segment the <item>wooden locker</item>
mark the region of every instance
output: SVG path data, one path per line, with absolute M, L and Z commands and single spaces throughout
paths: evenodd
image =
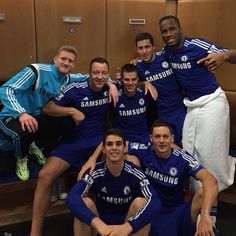
M 56 51 L 61 45 L 68 44 L 74 46 L 78 49 L 78 58 L 75 70 L 73 71 L 86 73 L 88 70 L 89 63 L 92 58 L 99 56 L 105 56 L 105 0 L 52 0 L 48 1 L 42 0 L 36 0 L 36 17 L 37 39 L 37 44 L 38 60 L 44 62 L 51 62 Z M 67 19 L 73 20 L 74 17 L 81 17 L 82 21 L 81 23 L 73 23 L 63 22 L 63 17 L 72 17 Z
M 111 75 L 113 76 L 116 70 L 116 66 L 121 66 L 129 61 L 136 56 L 136 48 L 134 39 L 136 35 L 142 32 L 150 32 L 154 36 L 156 43 L 156 48 L 161 49 L 163 45 L 162 39 L 161 39 L 158 26 L 158 22 L 159 18 L 165 15 L 166 6 L 164 0 L 107 0 L 107 57 L 110 62 L 111 66 Z M 136 20 L 140 19 L 145 20 L 145 24 L 129 24 L 129 20 L 133 20 L 132 19 Z
M 219 45 L 229 48 L 236 48 L 236 29 L 235 25 L 236 19 L 236 0 L 200 0 L 196 1 L 192 0 L 179 0 L 178 5 L 178 16 L 180 20 L 185 34 L 203 38 L 207 39 Z M 224 90 L 235 91 L 236 93 L 235 73 L 236 69 L 235 66 L 230 65 L 226 62 L 223 66 L 216 71 L 217 79 Z
M 20 70 L 27 65 L 32 63 L 36 61 L 36 48 L 35 31 L 34 8 L 34 0 L 17 0 L 13 1 L 5 0 L 1 0 L 0 3 L 0 54 L 1 52 L 0 61 L 0 80 L 7 80 Z

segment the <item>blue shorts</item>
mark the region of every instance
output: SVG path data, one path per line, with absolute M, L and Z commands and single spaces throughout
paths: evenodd
M 191 218 L 191 213 L 192 199 L 187 202 L 182 204 L 177 207 L 170 208 L 166 207 L 164 207 L 159 211 L 155 217 L 155 218 L 152 223 L 151 229 L 150 236 L 167 236 L 165 235 L 172 236 L 193 236 L 194 234 L 194 227 Z
M 101 136 L 97 136 L 86 139 L 68 139 L 63 141 L 61 145 L 58 146 L 55 150 L 51 152 L 50 156 L 55 156 L 60 158 L 67 162 L 73 167 L 79 170 L 82 166 L 88 159 L 93 153 L 104 137 L 100 135 Z

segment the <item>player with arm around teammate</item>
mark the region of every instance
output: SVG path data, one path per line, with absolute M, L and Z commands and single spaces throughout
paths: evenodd
M 112 128 L 107 132 L 103 142 L 103 152 L 105 155 L 105 161 L 97 163 L 94 171 L 91 176 L 87 171 L 81 180 L 75 184 L 68 196 L 66 202 L 68 206 L 76 218 L 74 222 L 74 236 L 84 235 L 82 236 L 96 235 L 95 231 L 102 235 L 124 236 L 133 235 L 148 235 L 150 228 L 149 224 L 151 220 L 160 206 L 160 203 L 155 192 L 141 169 L 124 159 L 125 139 L 123 134 L 117 129 Z M 86 196 L 87 190 L 92 190 L 95 201 Z M 90 230 L 92 226 L 93 231 Z
M 181 87 L 186 92 L 186 96 L 183 101 L 187 108 L 187 112 L 183 129 L 183 148 L 191 154 L 198 160 L 200 164 L 210 170 L 213 175 L 217 178 L 220 192 L 232 184 L 234 180 L 235 166 L 235 160 L 229 154 L 229 134 L 230 130 L 229 123 L 230 121 L 228 101 L 224 91 L 219 87 L 215 74 L 211 72 L 225 61 L 232 63 L 236 63 L 236 50 L 232 49 L 228 49 L 217 45 L 205 39 L 185 36 L 179 20 L 177 17 L 171 15 L 162 17 L 159 22 L 160 30 L 163 39 L 166 44 L 164 48 L 176 79 Z M 193 179 L 191 180 L 192 192 L 199 188 L 200 184 Z
M 213 230 L 213 223 L 211 215 L 214 214 L 214 209 L 213 205 L 215 204 L 218 192 L 217 180 L 215 178 L 210 172 L 202 167 L 191 155 L 180 149 L 174 149 L 170 147 L 173 140 L 170 124 L 158 121 L 155 121 L 151 129 L 151 139 L 153 146 L 146 149 L 139 149 L 138 145 L 129 146 L 129 153 L 135 155 L 139 158 L 142 168 L 153 186 L 157 192 L 163 206 L 163 208 L 159 215 L 157 215 L 152 223 L 152 235 L 162 236 L 167 235 L 165 228 L 168 227 L 168 235 L 173 236 L 186 236 L 194 235 L 194 228 L 199 214 L 200 216 L 200 220 L 196 230 L 195 236 L 214 235 Z M 191 176 L 202 182 L 202 187 L 195 194 L 193 198 L 187 202 L 184 201 L 184 197 L 185 181 Z
M 96 147 L 102 140 L 104 136 L 106 114 L 110 107 L 108 93 L 108 89 L 106 86 L 106 81 L 109 75 L 109 65 L 106 59 L 100 57 L 98 58 L 94 58 L 90 63 L 89 72 L 90 78 L 88 81 L 81 83 L 72 83 L 58 96 L 44 106 L 43 111 L 47 114 L 56 117 L 71 117 L 77 125 L 75 127 L 68 135 L 64 137 L 60 144 L 51 154 L 46 163 L 40 172 L 34 197 L 31 236 L 37 236 L 42 235 L 43 221 L 49 205 L 52 186 L 56 179 L 67 170 L 71 166 L 79 169 L 83 163 L 93 152 Z

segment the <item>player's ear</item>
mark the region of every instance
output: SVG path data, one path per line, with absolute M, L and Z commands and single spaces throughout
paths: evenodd
M 174 143 L 174 135 L 172 133 L 172 143 Z
M 102 153 L 105 154 L 105 149 L 103 145 L 102 149 Z
M 150 139 L 152 143 L 153 141 L 152 134 L 150 134 Z

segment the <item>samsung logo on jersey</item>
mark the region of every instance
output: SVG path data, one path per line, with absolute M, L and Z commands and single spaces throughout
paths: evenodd
M 129 116 L 138 115 L 146 112 L 146 107 L 141 107 L 143 108 L 139 108 L 125 111 L 119 111 L 119 115 L 122 116 Z
M 130 202 L 131 200 L 132 202 L 132 197 L 118 198 L 111 197 L 107 197 L 103 196 L 102 199 L 103 200 L 111 204 L 125 204 Z
M 108 98 L 104 98 L 102 99 L 91 101 L 81 101 L 81 107 L 91 107 L 103 105 L 109 103 L 109 99 Z
M 187 63 L 184 62 L 182 63 L 171 63 L 172 68 L 177 69 L 190 69 L 191 67 L 191 63 L 189 62 L 185 62 Z
M 173 73 L 172 69 L 167 69 L 169 70 L 166 70 L 160 73 L 147 77 L 146 76 L 146 80 L 150 82 L 165 78 L 173 74 Z
M 163 174 L 160 173 L 149 169 L 147 168 L 146 167 L 145 174 L 149 175 L 147 176 L 151 176 L 151 177 L 162 182 L 171 184 L 176 185 L 178 184 L 178 178 L 176 177 L 174 177 Z

